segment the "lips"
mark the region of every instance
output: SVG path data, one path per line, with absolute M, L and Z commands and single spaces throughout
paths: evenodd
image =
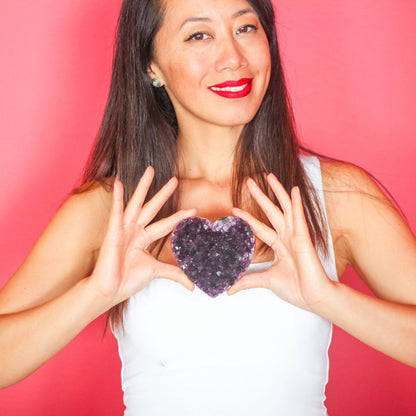
M 238 80 L 231 80 L 215 85 L 209 87 L 210 90 L 220 96 L 231 99 L 240 98 L 247 96 L 250 93 L 252 85 L 252 78 L 245 78 Z

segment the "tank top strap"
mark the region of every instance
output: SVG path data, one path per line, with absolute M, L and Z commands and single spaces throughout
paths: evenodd
M 320 259 L 327 273 L 331 280 L 338 281 L 338 277 L 336 268 L 335 253 L 327 215 L 323 185 L 322 178 L 322 174 L 320 160 L 314 156 L 309 156 L 301 155 L 300 159 L 304 169 L 314 189 L 324 218 L 327 237 L 328 252 L 326 256 L 321 250 L 317 249 Z

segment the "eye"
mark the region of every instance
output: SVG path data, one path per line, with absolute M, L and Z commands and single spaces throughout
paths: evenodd
M 255 25 L 249 24 L 250 25 L 245 25 L 239 28 L 236 32 L 237 34 L 244 33 L 248 33 L 254 31 L 256 31 L 258 29 Z
M 186 39 L 186 41 L 190 41 L 192 40 L 199 41 L 206 40 L 210 38 L 211 38 L 211 36 L 205 33 L 201 32 L 195 32 Z

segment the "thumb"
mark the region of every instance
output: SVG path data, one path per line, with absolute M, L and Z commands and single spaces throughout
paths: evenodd
M 270 288 L 269 282 L 267 276 L 263 273 L 251 273 L 244 276 L 240 279 L 229 289 L 228 288 L 227 294 L 230 295 L 234 294 L 240 291 L 252 288 Z
M 173 265 L 165 264 L 161 264 L 161 266 L 155 271 L 154 278 L 165 278 L 179 283 L 186 287 L 188 290 L 193 291 L 195 287 L 194 283 L 190 281 L 190 280 L 182 270 L 178 267 Z

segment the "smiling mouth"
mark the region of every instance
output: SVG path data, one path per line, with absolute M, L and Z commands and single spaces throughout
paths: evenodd
M 252 79 L 248 78 L 244 78 L 236 81 L 229 81 L 209 87 L 211 91 L 223 97 L 232 99 L 235 98 L 241 98 L 246 96 L 250 93 L 252 84 Z
M 248 85 L 248 83 L 238 87 L 226 87 L 222 88 L 216 87 L 211 87 L 211 90 L 216 91 L 222 91 L 235 92 L 239 92 L 245 89 Z

